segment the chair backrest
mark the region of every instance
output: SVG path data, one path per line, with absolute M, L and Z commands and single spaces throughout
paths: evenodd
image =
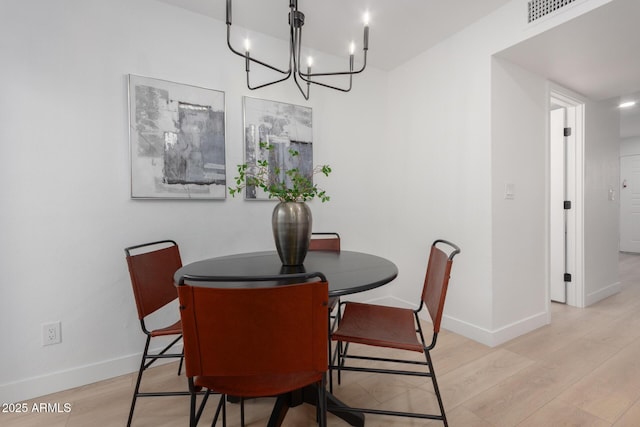
M 312 236 L 310 241 L 308 250 L 313 251 L 323 251 L 340 252 L 340 237 L 338 233 L 332 232 L 313 232 Z
M 291 375 L 304 373 L 317 376 L 319 381 L 328 368 L 328 340 L 327 321 L 328 285 L 324 276 L 322 281 L 267 286 L 258 284 L 248 287 L 234 287 L 228 283 L 197 286 L 187 277 L 188 284 L 179 284 L 178 290 L 183 331 L 184 351 L 187 376 L 230 377 L 264 376 L 265 380 L 260 386 L 260 395 L 273 395 L 292 390 L 291 382 L 273 381 L 277 375 Z M 243 390 L 245 396 L 251 396 L 257 390 Z
M 422 295 L 422 301 L 427 308 L 433 323 L 433 328 L 435 333 L 439 332 L 452 265 L 454 256 L 460 253 L 460 248 L 454 244 L 445 240 L 440 239 L 433 242 L 430 253 L 424 284 Z M 438 247 L 439 244 L 449 246 L 451 250 L 448 254 Z
M 178 246 L 174 240 L 163 240 L 129 247 L 125 249 L 126 257 L 139 317 L 142 321 L 145 317 L 176 299 L 177 295 L 173 277 L 175 272 L 182 267 L 182 263 Z

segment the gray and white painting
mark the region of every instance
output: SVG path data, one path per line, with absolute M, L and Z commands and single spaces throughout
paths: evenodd
M 244 123 L 245 161 L 250 167 L 260 160 L 267 160 L 269 164 L 269 171 L 272 180 L 289 181 L 284 172 L 293 168 L 298 168 L 303 175 L 312 180 L 313 174 L 312 109 L 308 107 L 248 97 L 244 97 Z M 246 199 L 268 199 L 268 195 L 259 188 L 248 186 L 245 192 Z M 261 142 L 272 145 L 272 150 L 261 148 Z M 300 155 L 292 157 L 289 153 L 290 149 L 297 151 Z M 276 169 L 280 169 L 280 175 L 276 176 Z
M 225 147 L 225 127 L 224 92 L 138 76 L 129 75 L 129 102 L 132 179 L 132 198 L 166 198 L 189 199 L 224 198 L 226 194 Z

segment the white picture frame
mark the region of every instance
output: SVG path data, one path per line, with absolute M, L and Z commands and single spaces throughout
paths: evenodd
M 281 175 L 278 179 L 285 179 L 286 171 L 292 168 L 296 168 L 311 181 L 313 181 L 313 138 L 312 111 L 310 107 L 250 97 L 243 97 L 244 157 L 244 161 L 251 170 L 259 160 L 268 160 L 270 173 L 274 173 L 277 169 Z M 261 189 L 254 186 L 247 186 L 244 191 L 246 200 L 273 200 Z M 288 154 L 290 149 L 299 153 L 294 158 Z M 264 144 L 272 145 L 272 149 L 264 149 Z

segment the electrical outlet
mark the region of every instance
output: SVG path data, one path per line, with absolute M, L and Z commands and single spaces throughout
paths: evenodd
M 43 346 L 61 343 L 61 322 L 59 321 L 57 322 L 47 323 L 42 325 L 42 344 Z

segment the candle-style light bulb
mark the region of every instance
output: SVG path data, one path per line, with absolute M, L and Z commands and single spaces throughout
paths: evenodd
M 350 44 L 349 66 L 349 70 L 350 72 L 353 71 L 354 63 L 355 44 L 356 43 L 352 42 Z
M 245 49 L 245 69 L 248 74 L 250 70 L 250 42 L 249 38 L 246 38 L 244 43 Z
M 364 15 L 364 26 L 365 24 L 364 31 L 364 35 L 363 50 L 368 50 L 369 29 L 369 13 L 367 10 Z
M 307 67 L 310 68 L 313 64 L 313 59 L 310 55 L 308 58 L 307 56 Z

